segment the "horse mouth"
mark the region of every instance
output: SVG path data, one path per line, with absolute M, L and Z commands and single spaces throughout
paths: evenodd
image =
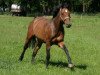
M 66 27 L 69 28 L 71 27 L 71 24 L 67 24 Z

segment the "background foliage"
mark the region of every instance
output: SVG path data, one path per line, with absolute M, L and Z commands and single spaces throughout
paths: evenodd
M 100 0 L 0 0 L 0 7 L 3 8 L 3 12 L 5 12 L 5 10 L 7 7 L 10 12 L 10 8 L 13 3 L 19 4 L 20 5 L 26 9 L 27 11 L 27 13 L 31 13 L 35 12 L 36 13 L 47 14 L 47 15 L 52 13 L 54 7 L 59 4 L 62 3 L 67 3 L 69 7 L 70 10 L 74 12 L 83 12 L 84 13 L 91 12 L 95 13 L 93 12 L 99 12 L 100 10 Z

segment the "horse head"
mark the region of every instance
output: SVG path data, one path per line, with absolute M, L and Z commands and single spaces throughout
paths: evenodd
M 65 24 L 67 28 L 70 28 L 71 26 L 70 19 L 71 17 L 70 16 L 70 12 L 67 8 L 63 7 L 65 8 L 60 8 L 59 13 L 59 14 L 61 21 Z

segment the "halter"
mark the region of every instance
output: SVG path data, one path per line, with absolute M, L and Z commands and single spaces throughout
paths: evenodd
M 60 16 L 61 20 L 66 21 L 64 20 L 71 18 L 69 17 L 68 16 L 63 19 L 61 16 L 60 14 Z M 61 9 L 59 10 L 61 11 Z M 61 14 L 61 12 L 59 13 Z
M 69 19 L 69 17 L 65 17 L 64 19 L 60 16 L 61 20 L 65 21 L 67 19 Z

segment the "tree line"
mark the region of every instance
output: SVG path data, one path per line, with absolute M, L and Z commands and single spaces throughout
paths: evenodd
M 5 9 L 8 8 L 9 12 L 11 10 L 11 6 L 14 2 L 15 3 L 22 6 L 24 10 L 25 8 L 26 10 L 26 12 L 29 13 L 34 13 L 32 12 L 38 13 L 47 14 L 47 15 L 52 13 L 54 7 L 58 5 L 59 4 L 63 3 L 67 3 L 68 5 L 69 10 L 73 12 L 83 12 L 84 13 L 91 12 L 95 13 L 93 12 L 100 12 L 100 0 L 0 0 L 0 8 L 4 9 L 3 10 L 4 13 L 5 11 Z

